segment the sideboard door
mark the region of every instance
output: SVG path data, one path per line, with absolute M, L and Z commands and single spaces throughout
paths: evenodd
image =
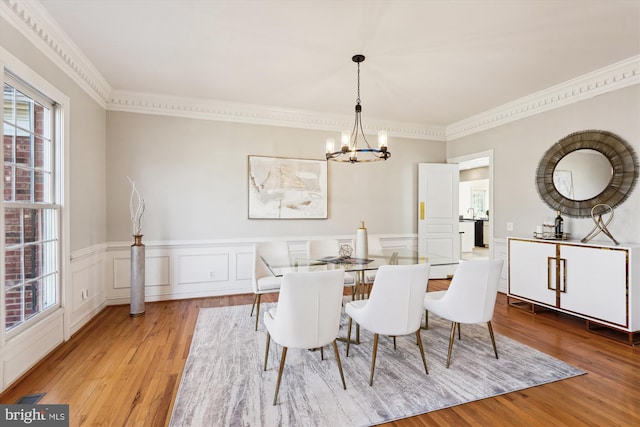
M 556 244 L 548 242 L 535 242 L 509 239 L 509 295 L 522 298 L 552 307 L 556 307 L 556 275 L 555 265 L 556 249 Z
M 624 327 L 628 326 L 627 300 L 628 274 L 627 261 L 628 251 L 624 249 L 618 249 L 561 245 L 560 257 L 566 260 L 566 280 L 561 289 L 561 308 L 576 313 L 588 315 L 591 319 L 609 322 Z

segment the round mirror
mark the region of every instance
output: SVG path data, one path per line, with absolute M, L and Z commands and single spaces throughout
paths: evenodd
M 611 163 L 601 152 L 591 149 L 581 149 L 572 152 L 562 157 L 555 167 L 553 174 L 553 182 L 556 189 L 561 195 L 569 199 L 580 201 L 587 200 L 596 196 L 603 192 L 611 182 L 613 171 Z
M 590 217 L 593 206 L 600 205 L 607 205 L 613 208 L 623 202 L 634 188 L 638 178 L 639 164 L 633 148 L 621 138 L 611 132 L 595 130 L 588 130 L 570 134 L 553 145 L 540 160 L 536 174 L 536 187 L 542 200 L 554 210 L 559 210 L 569 217 Z M 602 213 L 595 211 L 596 215 Z

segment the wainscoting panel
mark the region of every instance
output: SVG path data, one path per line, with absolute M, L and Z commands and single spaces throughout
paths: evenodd
M 212 282 L 229 281 L 229 254 L 196 254 L 194 255 L 183 255 L 178 257 L 179 280 L 179 284 L 186 284 Z
M 2 379 L 1 390 L 5 389 L 40 360 L 57 346 L 63 342 L 64 338 L 63 313 L 63 309 L 59 309 L 54 312 L 41 319 L 37 324 L 13 338 L 8 340 L 2 350 L 0 360 L 2 364 Z
M 193 298 L 232 294 L 252 293 L 251 281 L 253 274 L 253 248 L 256 241 L 239 240 L 203 242 L 145 242 L 146 261 L 145 270 L 145 301 Z M 128 243 L 111 243 L 105 255 L 106 304 L 129 304 L 130 258 L 130 247 Z M 416 235 L 380 235 L 383 248 L 416 248 Z M 342 243 L 352 244 L 352 236 L 306 236 L 302 238 L 297 237 L 289 240 L 290 253 L 301 255 L 305 253 L 307 240 L 319 238 L 336 238 Z
M 161 243 L 145 242 L 146 263 L 145 268 L 145 301 L 193 298 L 230 294 L 251 293 L 251 281 L 253 270 L 253 242 L 239 242 L 165 242 Z M 125 304 L 129 303 L 130 273 L 130 247 L 124 244 L 113 244 L 107 253 L 106 262 L 113 267 L 107 269 L 107 277 L 107 303 L 111 305 L 118 304 Z
M 235 275 L 238 280 L 252 280 L 253 274 L 253 251 L 243 252 L 236 253 L 235 264 Z
M 72 257 L 71 268 L 71 283 L 67 290 L 66 298 L 70 313 L 69 318 L 68 336 L 76 332 L 102 309 L 105 305 L 105 271 L 104 248 L 95 251 L 85 256 L 77 258 Z
M 145 287 L 162 286 L 166 286 L 170 285 L 170 256 L 164 255 L 149 255 L 145 249 Z M 114 276 L 114 289 L 124 288 L 130 289 L 130 268 L 131 264 L 130 257 L 122 257 L 114 258 L 113 262 Z

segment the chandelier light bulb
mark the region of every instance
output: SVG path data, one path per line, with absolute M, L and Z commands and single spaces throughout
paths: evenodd
M 326 153 L 330 153 L 334 152 L 335 146 L 335 140 L 332 138 L 328 138 L 326 141 Z
M 342 151 L 348 151 L 350 147 L 350 132 L 347 130 L 343 130 L 341 136 L 341 145 Z
M 379 149 L 384 149 L 388 148 L 387 135 L 387 131 L 385 130 L 379 130 L 378 133 L 378 141 Z

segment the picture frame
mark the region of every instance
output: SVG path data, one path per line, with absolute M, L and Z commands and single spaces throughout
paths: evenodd
M 327 219 L 328 215 L 327 166 L 326 160 L 301 159 L 248 155 L 248 219 Z

